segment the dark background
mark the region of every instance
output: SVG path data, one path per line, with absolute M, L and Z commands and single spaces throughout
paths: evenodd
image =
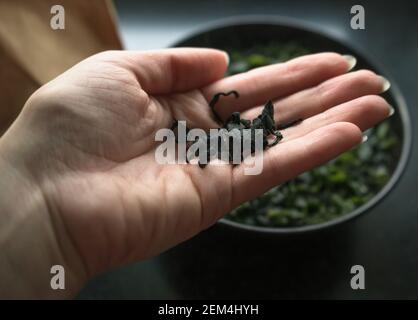
M 155 258 L 110 272 L 95 279 L 80 293 L 79 298 L 128 298 L 151 299 L 200 298 L 338 298 L 342 299 L 387 298 L 418 298 L 418 176 L 417 151 L 414 146 L 417 136 L 413 130 L 413 148 L 406 170 L 393 190 L 369 212 L 358 219 L 331 231 L 290 238 L 276 237 L 265 237 L 231 230 L 224 226 L 218 225 L 187 242 Z M 333 36 L 366 52 L 382 65 L 401 90 L 406 100 L 414 129 L 414 120 L 417 116 L 418 89 L 416 80 L 418 72 L 418 3 L 414 1 L 274 1 L 140 1 L 116 0 L 122 38 L 127 49 L 151 49 L 167 47 L 191 32 L 212 21 L 231 16 L 255 14 L 266 14 L 296 18 L 313 24 Z M 356 264 L 364 265 L 366 273 L 366 290 L 352 290 L 350 286 L 350 267 Z M 350 7 L 356 4 L 364 5 L 366 15 L 366 30 L 352 30 L 350 26 Z

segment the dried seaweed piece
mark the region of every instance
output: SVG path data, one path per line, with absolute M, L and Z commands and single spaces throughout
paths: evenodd
M 222 121 L 220 117 L 214 108 L 216 104 L 221 96 L 226 96 L 233 95 L 236 97 L 234 98 L 239 98 L 239 94 L 237 91 L 233 90 L 226 93 L 220 92 L 214 95 L 209 103 L 209 107 L 210 107 L 216 119 L 219 123 L 222 123 Z
M 230 139 L 229 147 L 234 144 L 232 142 L 236 134 L 240 134 L 241 147 L 243 145 L 245 137 L 242 130 L 247 129 L 251 130 L 250 139 L 251 153 L 255 153 L 256 130 L 261 129 L 263 133 L 263 150 L 269 147 L 276 145 L 283 137 L 280 131 L 276 126 L 274 118 L 274 105 L 270 99 L 265 105 L 260 115 L 252 120 L 242 119 L 239 112 L 235 112 L 223 123 L 221 128 L 225 130 L 213 137 L 209 131 L 202 141 L 196 141 L 195 143 L 206 143 L 206 156 L 207 164 L 211 159 L 214 152 L 217 156 L 219 158 L 221 154 L 220 150 L 222 145 L 225 141 L 225 139 Z M 233 95 L 237 98 L 239 98 L 239 93 L 233 90 L 226 93 L 222 92 L 215 94 L 209 103 L 209 105 L 216 119 L 221 123 L 223 122 L 215 110 L 215 107 L 221 96 L 226 96 Z M 281 125 L 280 128 L 287 128 L 300 122 L 302 119 L 298 119 L 287 124 Z M 233 150 L 231 147 L 228 151 L 229 155 L 229 162 L 233 163 Z M 214 151 L 211 142 L 214 138 L 219 140 L 215 144 L 219 149 Z M 274 141 L 269 144 L 268 139 L 272 134 L 275 138 Z M 204 168 L 206 164 L 199 162 L 199 167 Z M 171 127 L 175 128 L 177 122 Z M 222 134 L 226 130 L 228 134 Z M 194 155 L 199 157 L 199 153 Z M 241 161 L 243 157 L 241 152 Z

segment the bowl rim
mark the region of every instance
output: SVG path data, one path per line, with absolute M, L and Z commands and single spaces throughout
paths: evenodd
M 406 101 L 397 84 L 391 76 L 386 72 L 386 68 L 370 54 L 343 39 L 337 37 L 326 29 L 316 24 L 293 18 L 276 15 L 239 15 L 215 20 L 201 25 L 195 28 L 172 43 L 169 47 L 175 47 L 193 37 L 222 28 L 253 25 L 268 25 L 294 29 L 313 34 L 326 38 L 332 41 L 349 48 L 351 52 L 367 61 L 373 68 L 383 74 L 391 82 L 391 87 L 389 91 L 396 103 L 396 110 L 400 117 L 402 125 L 402 130 L 403 140 L 400 157 L 395 169 L 386 185 L 367 202 L 349 213 L 345 214 L 340 217 L 321 223 L 297 227 L 265 227 L 249 225 L 221 218 L 217 223 L 224 225 L 231 228 L 238 229 L 255 233 L 272 234 L 283 234 L 285 235 L 307 233 L 328 229 L 341 224 L 350 220 L 352 221 L 371 209 L 385 197 L 395 186 L 404 172 L 409 159 L 412 145 L 412 130 L 411 121 Z

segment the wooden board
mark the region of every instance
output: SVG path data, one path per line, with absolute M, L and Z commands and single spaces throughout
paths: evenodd
M 65 30 L 53 30 L 49 24 L 52 17 L 51 7 L 58 2 L 52 0 L 39 0 L 35 1 L 19 0 L 0 0 L 0 135 L 7 128 L 21 110 L 25 101 L 38 87 L 52 79 L 76 63 L 93 54 L 102 51 L 112 49 L 121 49 L 122 45 L 117 28 L 116 16 L 112 2 L 108 0 L 61 0 L 59 3 L 65 7 Z

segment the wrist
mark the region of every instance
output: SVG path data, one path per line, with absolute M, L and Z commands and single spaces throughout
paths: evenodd
M 13 159 L 13 150 L 8 149 L 3 136 L 0 141 L 0 279 L 0 297 L 11 298 L 65 298 L 74 296 L 82 287 L 87 279 L 85 269 L 79 256 L 59 217 L 50 212 L 48 202 L 39 184 L 33 177 L 21 159 Z M 65 290 L 51 288 L 51 279 L 54 275 L 50 271 L 53 265 L 61 265 L 64 269 Z

